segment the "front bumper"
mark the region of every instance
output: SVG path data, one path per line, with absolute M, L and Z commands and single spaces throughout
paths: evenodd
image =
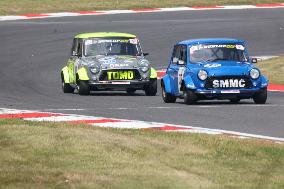
M 249 89 L 214 89 L 210 90 L 204 89 L 197 89 L 194 91 L 193 92 L 199 96 L 206 98 L 229 98 L 233 97 L 244 98 L 251 98 L 256 94 L 261 92 L 267 88 L 251 88 Z
M 143 90 L 145 87 L 151 83 L 151 80 L 138 81 L 130 80 L 126 80 L 122 81 L 120 80 L 116 81 L 115 80 L 111 81 L 90 81 L 89 84 L 92 90 L 116 90 L 135 89 L 139 90 L 139 89 Z

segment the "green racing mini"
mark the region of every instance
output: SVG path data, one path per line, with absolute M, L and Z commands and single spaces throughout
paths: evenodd
M 64 93 L 73 93 L 76 88 L 80 95 L 89 95 L 90 91 L 123 90 L 132 95 L 137 90 L 144 90 L 147 96 L 155 96 L 157 92 L 157 74 L 155 69 L 151 67 L 150 62 L 145 57 L 149 53 L 143 53 L 138 38 L 134 35 L 126 33 L 97 32 L 95 33 L 85 33 L 77 35 L 74 38 L 70 57 L 66 65 L 61 71 L 62 89 Z

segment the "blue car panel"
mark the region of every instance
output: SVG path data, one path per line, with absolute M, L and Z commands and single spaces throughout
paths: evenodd
M 245 41 L 234 39 L 212 38 L 214 39 L 200 39 L 181 41 L 174 46 L 173 52 L 165 75 L 162 79 L 162 96 L 165 102 L 174 102 L 176 98 L 183 98 L 186 104 L 190 104 L 196 102 L 197 100 L 216 99 L 228 99 L 232 102 L 238 102 L 242 99 L 252 98 L 254 102 L 262 104 L 266 102 L 268 81 L 261 73 L 259 69 L 252 63 L 257 63 L 257 60 L 249 57 Z

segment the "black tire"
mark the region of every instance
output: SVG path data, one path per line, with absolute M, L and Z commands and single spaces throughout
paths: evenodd
M 90 93 L 90 87 L 87 81 L 78 81 L 78 91 L 79 95 L 89 95 Z
M 257 93 L 253 98 L 254 102 L 257 104 L 265 104 L 267 99 L 267 88 L 264 88 L 261 92 Z
M 146 96 L 155 96 L 157 92 L 157 79 L 151 79 L 150 82 L 150 84 L 144 87 L 146 88 L 144 89 L 145 91 Z
M 65 83 L 63 80 L 62 82 L 62 89 L 63 93 L 73 93 L 75 89 L 68 83 Z
M 230 102 L 234 104 L 235 104 L 239 103 L 241 99 L 239 98 L 232 98 L 234 99 L 230 99 Z
M 162 97 L 164 102 L 167 103 L 175 103 L 176 101 L 176 97 L 170 94 L 171 93 L 166 93 L 164 86 L 162 84 Z
M 189 105 L 192 104 L 196 103 L 196 102 L 198 99 L 195 93 L 185 88 L 184 89 L 184 103 Z

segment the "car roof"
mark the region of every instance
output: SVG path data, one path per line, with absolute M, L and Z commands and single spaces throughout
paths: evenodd
M 178 42 L 178 44 L 189 45 L 201 44 L 216 43 L 244 43 L 244 41 L 243 40 L 227 38 L 203 38 L 201 39 L 191 39 Z
M 114 37 L 131 38 L 136 38 L 136 36 L 132 34 L 126 33 L 110 32 L 96 32 L 92 33 L 84 33 L 76 35 L 74 38 L 86 39 L 87 38 L 109 38 Z

